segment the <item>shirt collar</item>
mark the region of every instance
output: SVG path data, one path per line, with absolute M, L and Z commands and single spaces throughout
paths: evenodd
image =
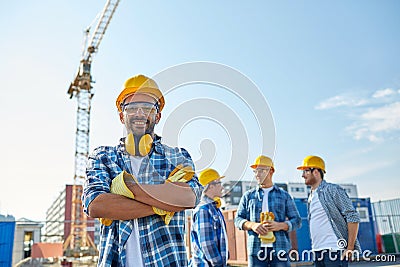
M 256 191 L 258 195 L 259 200 L 261 201 L 262 199 L 263 193 L 264 195 L 263 188 L 257 185 L 256 190 Z M 274 184 L 272 187 L 272 188 L 270 192 L 272 192 L 276 190 L 279 190 L 279 187 Z
M 209 197 L 204 194 L 202 194 L 200 202 L 198 205 L 199 206 L 201 206 L 206 205 L 211 203 L 215 203 L 215 201 Z
M 320 189 L 322 190 L 326 185 L 328 183 L 324 180 L 322 180 L 320 184 L 317 188 L 317 190 L 321 190 Z

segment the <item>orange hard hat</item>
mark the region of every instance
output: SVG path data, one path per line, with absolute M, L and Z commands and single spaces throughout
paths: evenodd
M 262 155 L 258 156 L 260 157 L 257 157 L 253 165 L 249 166 L 254 169 L 258 167 L 270 167 L 274 169 L 274 165 L 272 159 L 266 156 Z
M 310 156 L 305 157 L 301 166 L 297 167 L 297 169 L 302 170 L 310 168 L 315 168 L 320 169 L 325 173 L 326 173 L 325 168 L 325 163 L 323 159 L 321 157 L 317 156 L 310 155 Z
M 140 74 L 136 76 L 132 77 L 125 81 L 123 88 L 116 101 L 116 105 L 119 112 L 122 112 L 122 105 L 124 100 L 130 95 L 137 93 L 148 95 L 156 99 L 159 107 L 159 112 L 164 108 L 165 102 L 163 95 L 158 86 L 156 82 L 152 79 Z
M 220 176 L 218 172 L 216 170 L 209 168 L 202 171 L 199 176 L 199 182 L 204 186 L 205 186 L 215 180 L 220 179 L 226 176 Z

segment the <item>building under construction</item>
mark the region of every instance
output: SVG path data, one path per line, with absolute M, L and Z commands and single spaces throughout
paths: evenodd
M 46 213 L 46 220 L 45 233 L 43 236 L 43 241 L 52 243 L 57 242 L 63 242 L 68 239 L 71 234 L 72 206 L 73 185 L 66 185 L 64 189 L 60 193 L 55 200 L 48 209 Z M 93 241 L 94 243 L 98 243 L 98 220 L 88 217 L 87 220 L 87 226 L 86 231 L 89 239 Z M 82 186 L 78 185 L 77 188 L 78 190 L 82 190 Z M 81 208 L 78 212 L 84 212 Z

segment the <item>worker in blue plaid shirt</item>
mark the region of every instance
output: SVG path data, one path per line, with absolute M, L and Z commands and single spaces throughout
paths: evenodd
M 101 222 L 98 266 L 126 266 L 130 267 L 151 266 L 187 266 L 187 254 L 184 240 L 185 226 L 185 209 L 194 208 L 200 199 L 202 188 L 194 172 L 194 166 L 190 156 L 185 149 L 169 147 L 161 142 L 161 138 L 154 133 L 154 128 L 161 118 L 161 111 L 165 104 L 163 96 L 155 81 L 143 75 L 138 75 L 127 80 L 116 102 L 121 122 L 125 125 L 127 136 L 121 139 L 119 144 L 115 147 L 107 146 L 97 147 L 89 157 L 82 199 L 84 210 L 90 217 L 99 218 Z
M 235 226 L 242 230 L 246 230 L 248 235 L 247 245 L 248 255 L 248 266 L 255 267 L 261 266 L 282 267 L 286 267 L 290 266 L 287 253 L 291 248 L 291 244 L 288 233 L 301 227 L 301 218 L 293 200 L 287 192 L 274 185 L 272 181 L 272 176 L 274 172 L 274 165 L 272 159 L 261 154 L 250 167 L 254 169 L 254 173 L 258 183 L 258 186 L 245 192 L 240 201 L 235 220 Z M 260 219 L 261 212 L 272 212 L 275 218 L 263 223 Z M 268 241 L 262 240 L 269 232 L 273 232 L 273 238 Z
M 220 198 L 222 195 L 223 188 L 221 180 L 224 176 L 220 176 L 216 170 L 212 169 L 205 169 L 200 173 L 199 178 L 200 183 L 205 187 L 200 203 L 194 210 L 192 218 L 192 224 L 190 236 L 191 240 L 192 256 L 189 262 L 189 266 L 194 267 L 212 267 L 210 266 L 222 267 L 227 266 L 228 254 L 228 240 L 226 231 L 226 227 L 223 215 L 219 208 L 221 204 Z

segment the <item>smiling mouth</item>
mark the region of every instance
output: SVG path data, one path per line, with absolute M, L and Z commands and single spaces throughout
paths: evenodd
M 133 125 L 143 126 L 147 124 L 147 121 L 135 121 L 134 120 Z

